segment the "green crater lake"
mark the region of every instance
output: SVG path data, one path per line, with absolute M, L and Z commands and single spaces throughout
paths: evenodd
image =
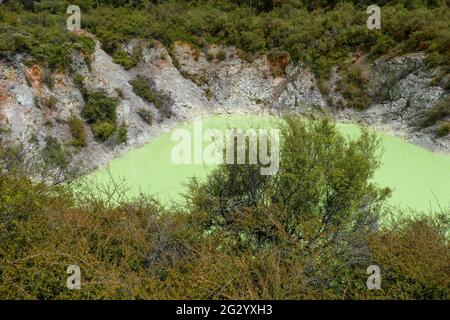
M 390 187 L 394 191 L 388 204 L 405 209 L 409 208 L 419 211 L 437 210 L 450 207 L 450 155 L 437 154 L 410 143 L 400 138 L 379 132 L 383 145 L 382 163 L 374 178 L 377 185 Z M 97 170 L 87 177 L 103 184 L 111 179 L 126 179 L 129 195 L 134 196 L 142 192 L 155 195 L 168 204 L 181 199 L 180 195 L 184 190 L 184 185 L 192 175 L 203 179 L 216 165 L 196 164 L 186 164 L 176 165 L 171 159 L 172 148 L 179 142 L 171 140 L 171 133 L 166 133 L 156 138 L 141 148 L 129 151 L 124 155 L 111 161 L 106 167 Z M 270 128 L 273 124 L 275 117 L 265 116 L 235 116 L 228 115 L 210 117 L 202 120 L 203 130 L 212 129 L 224 130 L 235 127 L 244 128 Z M 338 124 L 339 130 L 345 135 L 356 136 L 360 130 L 358 125 L 350 124 Z M 194 125 L 190 123 L 177 127 L 189 130 L 193 136 Z M 205 146 L 210 143 L 205 142 Z

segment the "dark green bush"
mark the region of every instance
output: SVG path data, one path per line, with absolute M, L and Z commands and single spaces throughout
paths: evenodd
M 87 137 L 86 132 L 84 127 L 84 123 L 80 118 L 73 116 L 71 117 L 70 117 L 68 121 L 71 131 L 71 133 L 74 139 L 71 142 L 71 144 L 77 147 L 83 147 L 87 146 Z
M 114 53 L 113 60 L 114 62 L 119 64 L 123 66 L 125 70 L 128 70 L 136 66 L 139 62 L 141 58 L 142 54 L 142 47 L 139 45 L 134 48 L 131 56 L 130 56 L 123 50 L 122 49 L 118 50 Z
M 91 54 L 93 51 L 92 41 L 69 32 L 65 26 L 66 18 L 65 13 L 57 15 L 42 11 L 36 12 L 30 12 L 19 10 L 15 11 L 9 10 L 2 5 L 2 10 L 0 13 L 0 56 L 6 56 L 12 53 L 19 52 L 24 52 L 29 54 L 39 63 L 44 65 L 53 70 L 59 68 L 67 68 L 71 60 L 71 55 L 75 52 L 83 54 Z
M 110 97 L 107 95 L 106 91 L 102 90 L 91 91 L 87 89 L 80 83 L 78 84 L 82 86 L 81 90 L 85 100 L 85 104 L 82 110 L 81 115 L 91 127 L 95 138 L 100 141 L 105 141 L 112 135 L 116 127 L 116 110 L 120 102 L 118 98 Z M 81 82 L 81 79 L 76 80 Z
M 85 120 L 90 124 L 94 124 L 98 122 L 106 122 L 115 123 L 116 117 L 116 111 L 119 101 L 117 98 L 109 97 L 104 90 L 99 90 L 95 91 L 89 91 L 82 111 L 82 115 Z
M 109 122 L 97 122 L 92 125 L 92 130 L 95 138 L 100 141 L 103 142 L 107 140 L 114 133 L 115 129 L 115 125 Z
M 201 49 L 207 43 L 233 45 L 242 50 L 244 57 L 258 53 L 264 53 L 275 49 L 288 52 L 292 60 L 300 60 L 308 64 L 320 78 L 327 78 L 332 66 L 344 64 L 354 52 L 361 50 L 371 54 L 371 60 L 387 53 L 395 54 L 418 51 L 428 52 L 430 63 L 450 65 L 448 45 L 450 34 L 448 5 L 443 0 L 432 5 L 425 1 L 412 1 L 413 5 L 404 1 L 382 2 L 382 30 L 368 30 L 366 26 L 367 15 L 365 11 L 368 4 L 354 1 L 302 1 L 290 0 L 277 3 L 262 11 L 255 9 L 261 7 L 253 2 L 242 1 L 231 3 L 204 0 L 199 2 L 166 1 L 151 5 L 147 11 L 141 6 L 123 2 L 117 3 L 116 7 L 104 6 L 102 1 L 93 6 L 83 2 L 84 12 L 81 25 L 101 39 L 104 49 L 126 68 L 134 66 L 139 59 L 139 49 L 129 56 L 123 52 L 124 45 L 132 39 L 159 40 L 169 48 L 174 41 L 180 40 L 189 42 Z M 38 59 L 49 61 L 50 66 L 67 65 L 71 49 L 78 48 L 92 53 L 92 43 L 67 32 L 64 27 L 64 17 L 42 11 L 31 12 L 19 10 L 3 12 L 0 17 L 0 54 L 19 51 L 29 52 Z M 59 12 L 58 6 L 51 6 L 50 12 Z
M 157 95 L 153 89 L 150 85 L 149 80 L 140 76 L 137 76 L 137 77 L 129 82 L 132 86 L 133 87 L 133 91 L 144 100 L 150 102 L 154 104 L 157 109 L 161 106 L 161 102 L 158 98 Z
M 92 184 L 82 184 L 76 193 L 65 185 L 49 187 L 10 171 L 0 170 L 0 299 L 352 299 L 450 299 L 448 213 L 407 218 L 408 213 L 399 215 L 388 225 L 380 224 L 379 218 L 387 192 L 370 182 L 379 161 L 377 141 L 367 132 L 353 142 L 340 135 L 332 123 L 325 121 L 309 122 L 291 118 L 283 131 L 281 169 L 275 177 L 260 175 L 259 166 L 243 165 L 219 166 L 205 181 L 191 180 L 186 207 L 163 208 L 153 197 L 141 195 L 138 199 L 124 199 L 117 203 L 111 202 L 111 193 L 124 194 L 124 188 L 115 183 L 106 188 L 104 194 L 93 193 Z M 68 290 L 66 268 L 74 264 L 82 268 L 81 290 Z M 368 290 L 366 268 L 374 264 L 380 266 L 382 278 L 381 290 Z M 0 143 L 0 167 L 14 159 L 16 165 L 20 165 L 16 151 Z M 46 159 L 53 162 L 62 149 L 54 141 L 49 141 Z
M 45 147 L 41 150 L 42 166 L 42 171 L 47 171 L 68 168 L 72 157 L 71 153 L 60 143 L 53 137 L 49 136 L 45 138 Z

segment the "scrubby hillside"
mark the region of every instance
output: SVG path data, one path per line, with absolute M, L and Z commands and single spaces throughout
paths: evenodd
M 308 120 L 293 115 L 326 115 L 335 120 L 368 124 L 402 136 L 433 151 L 450 151 L 449 71 L 450 13 L 448 1 L 414 0 L 378 1 L 382 8 L 382 30 L 368 30 L 366 25 L 368 1 L 247 0 L 152 1 L 148 0 L 74 0 L 69 3 L 81 6 L 81 30 L 67 31 L 66 25 L 68 1 L 4 0 L 0 6 L 0 126 L 0 299 L 95 299 L 108 298 L 189 299 L 449 299 L 449 210 L 405 219 L 397 212 L 386 212 L 384 204 L 391 191 L 374 186 L 372 177 L 379 164 L 379 140 L 367 133 L 351 143 L 339 134 L 331 120 Z M 190 180 L 185 204 L 168 209 L 146 194 L 134 199 L 122 198 L 124 185 L 118 182 L 107 185 L 73 185 L 72 179 L 126 151 L 144 144 L 181 122 L 218 113 L 291 115 L 283 129 L 281 169 L 276 176 L 260 176 L 257 166 L 220 166 L 204 181 Z M 367 266 L 378 265 L 382 271 L 382 290 L 366 290 Z M 82 273 L 82 290 L 66 289 L 67 266 L 78 265 Z

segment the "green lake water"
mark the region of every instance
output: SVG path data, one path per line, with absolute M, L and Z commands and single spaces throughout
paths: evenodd
M 378 185 L 390 187 L 394 191 L 389 204 L 405 209 L 410 208 L 419 211 L 427 211 L 450 207 L 450 155 L 445 155 L 433 153 L 399 138 L 383 133 L 379 133 L 383 143 L 384 150 L 381 167 L 377 172 L 374 179 Z M 107 167 L 100 169 L 89 175 L 88 179 L 105 183 L 112 177 L 116 179 L 125 179 L 129 188 L 129 195 L 134 196 L 141 192 L 157 195 L 163 202 L 170 203 L 179 200 L 184 188 L 184 184 L 191 176 L 204 177 L 216 166 L 201 164 L 178 165 L 173 163 L 171 156 L 172 149 L 178 143 L 171 140 L 171 133 L 166 133 L 156 138 L 149 143 L 142 147 L 128 152 L 124 155 L 111 161 Z M 271 117 L 265 116 L 215 116 L 202 120 L 203 130 L 218 128 L 223 131 L 229 127 L 252 128 L 272 127 L 275 120 Z M 354 136 L 358 134 L 359 126 L 350 124 L 338 124 L 339 129 L 344 135 Z M 193 134 L 194 128 L 193 124 L 187 124 L 180 127 L 188 130 Z

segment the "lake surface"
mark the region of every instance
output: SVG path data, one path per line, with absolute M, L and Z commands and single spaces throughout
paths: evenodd
M 384 150 L 381 167 L 377 172 L 374 179 L 378 185 L 390 187 L 394 192 L 388 204 L 405 209 L 410 208 L 419 211 L 427 211 L 450 207 L 450 155 L 436 154 L 408 142 L 400 138 L 378 132 L 382 140 Z M 108 181 L 111 177 L 125 179 L 129 188 L 129 195 L 137 195 L 141 192 L 157 195 L 163 202 L 170 203 L 180 200 L 180 195 L 184 189 L 184 184 L 191 176 L 204 177 L 217 165 L 195 164 L 184 164 L 178 165 L 173 162 L 171 156 L 173 147 L 179 142 L 171 140 L 171 133 L 167 133 L 156 138 L 141 148 L 130 151 L 124 155 L 111 161 L 107 167 L 97 170 L 87 178 L 104 183 Z M 232 116 L 228 115 L 207 118 L 202 120 L 203 130 L 218 128 L 223 131 L 231 127 L 249 128 L 272 127 L 276 118 L 267 116 Z M 338 128 L 344 135 L 355 136 L 359 133 L 359 126 L 350 124 L 339 124 Z M 178 127 L 187 130 L 193 135 L 195 125 L 191 123 Z

